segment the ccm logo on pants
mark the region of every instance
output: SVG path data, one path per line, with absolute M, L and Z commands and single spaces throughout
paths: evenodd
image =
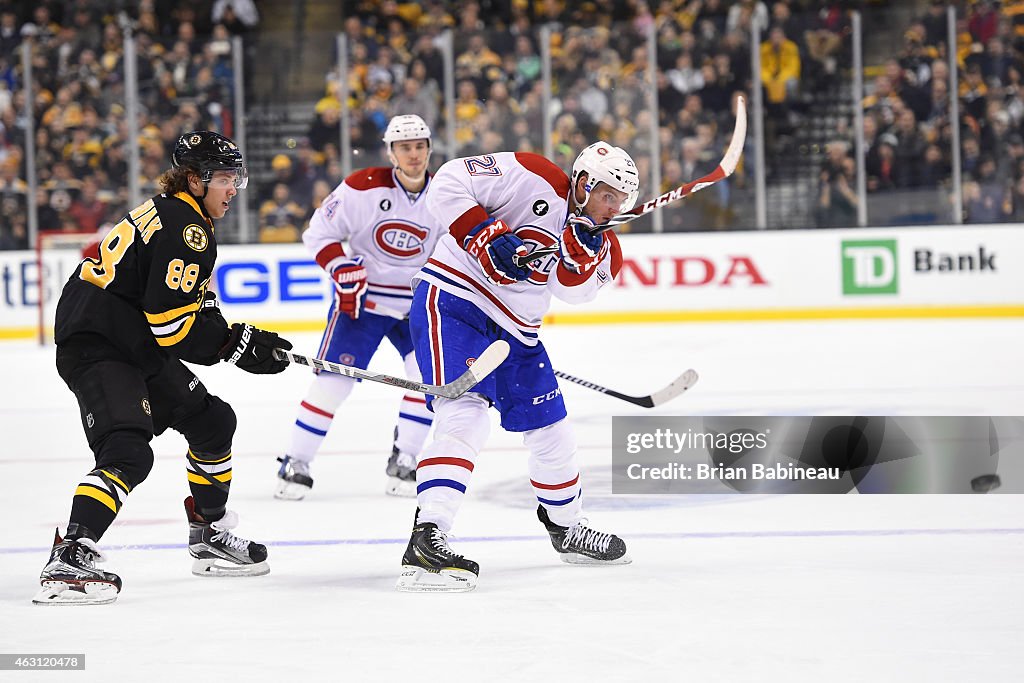
M 559 388 L 540 396 L 533 397 L 532 401 L 532 405 L 537 405 L 547 401 L 552 400 L 561 394 L 560 388 Z

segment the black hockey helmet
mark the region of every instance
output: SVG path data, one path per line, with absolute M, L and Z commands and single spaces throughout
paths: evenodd
M 234 186 L 240 189 L 247 186 L 248 174 L 241 152 L 232 140 L 218 133 L 204 130 L 184 133 L 177 139 L 171 158 L 173 168 L 188 168 L 198 172 L 203 183 L 209 182 L 216 171 L 236 171 Z

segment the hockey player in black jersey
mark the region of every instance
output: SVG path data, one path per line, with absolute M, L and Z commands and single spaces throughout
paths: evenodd
M 253 374 L 280 373 L 288 363 L 273 358 L 274 347 L 290 349 L 292 344 L 274 334 L 243 323 L 227 324 L 208 288 L 217 253 L 214 220 L 224 217 L 233 198 L 248 182 L 242 153 L 230 139 L 211 131 L 194 131 L 180 136 L 172 154 L 172 167 L 159 179 L 164 191 L 131 211 L 102 241 L 98 259 L 85 258 L 65 286 L 58 303 L 55 322 L 57 372 L 76 396 L 95 467 L 77 484 L 65 537 L 56 536 L 50 559 L 41 574 L 37 604 L 95 604 L 113 602 L 121 588 L 121 578 L 94 566 L 103 559 L 97 545 L 133 489 L 145 480 L 154 463 L 150 440 L 169 428 L 179 431 L 189 442 L 184 464 L 191 494 L 185 502 L 194 575 L 208 576 L 256 575 L 268 573 L 266 546 L 233 535 L 238 516 L 226 508 L 231 477 L 231 444 L 237 421 L 230 405 L 209 392 L 182 361 L 206 366 L 227 361 Z

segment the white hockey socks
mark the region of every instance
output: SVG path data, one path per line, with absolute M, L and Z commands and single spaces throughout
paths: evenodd
M 435 438 L 420 454 L 417 471 L 417 502 L 420 509 L 418 522 L 433 522 L 444 534 L 450 531 L 455 516 L 463 500 L 477 456 L 486 442 L 490 429 L 487 400 L 478 394 L 469 393 L 457 399 L 435 399 Z
M 567 527 L 572 526 L 582 516 L 582 499 L 576 441 L 567 420 L 563 419 L 553 425 L 525 432 L 523 440 L 529 451 L 528 470 L 534 492 L 538 500 L 548 512 L 550 520 L 556 524 Z
M 316 376 L 298 410 L 295 424 L 292 430 L 291 443 L 286 454 L 294 458 L 308 463 L 313 460 L 327 434 L 337 409 L 353 390 L 355 383 L 353 379 L 329 373 L 321 373 Z

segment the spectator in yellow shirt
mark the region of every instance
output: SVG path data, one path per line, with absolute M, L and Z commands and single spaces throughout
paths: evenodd
M 272 198 L 264 202 L 259 209 L 260 225 L 260 242 L 267 243 L 298 242 L 300 237 L 300 228 L 305 218 L 303 209 L 291 199 L 289 187 L 283 183 L 276 183 L 273 190 Z
M 771 29 L 768 41 L 761 44 L 761 71 L 769 104 L 781 104 L 793 98 L 798 90 L 801 69 L 801 63 L 797 44 L 786 37 L 781 27 L 777 26 Z

